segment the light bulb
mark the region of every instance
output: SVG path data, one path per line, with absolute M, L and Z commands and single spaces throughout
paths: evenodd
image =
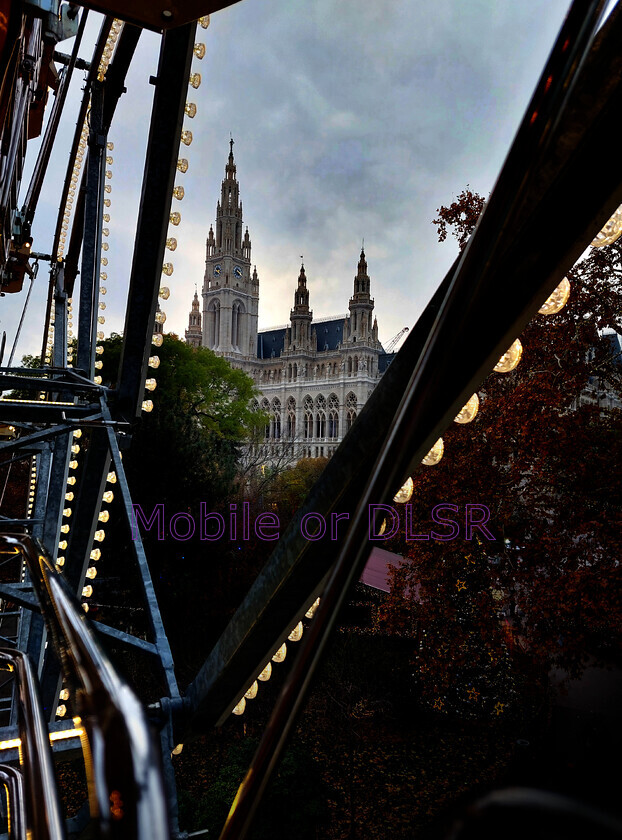
M 67 484 L 72 485 L 73 485 L 76 483 L 76 479 L 74 476 L 70 476 L 67 480 Z
M 173 191 L 173 197 L 178 200 L 182 200 L 184 196 L 184 190 L 183 186 L 176 186 Z
M 89 567 L 86 572 L 86 577 L 89 579 L 93 579 L 96 577 L 97 573 L 97 569 L 94 567 Z
M 163 264 L 162 269 L 162 273 L 166 275 L 167 276 L 171 276 L 173 272 L 174 268 L 172 263 L 168 262 Z
M 102 286 L 100 286 L 100 294 L 105 295 L 106 295 L 107 291 L 107 288 Z
M 181 754 L 184 745 L 182 743 L 175 746 L 172 751 L 172 755 L 177 755 Z
M 205 15 L 201 17 L 200 17 L 198 22 L 202 28 L 206 29 L 209 27 L 210 21 L 210 15 Z
M 152 411 L 154 406 L 153 407 L 153 402 L 150 400 L 144 400 L 141 407 L 143 411 L 147 412 L 148 413 Z
M 169 222 L 175 226 L 179 225 L 181 221 L 181 215 L 179 212 L 175 211 L 176 212 L 171 212 L 169 216 Z
M 66 550 L 68 544 L 66 540 L 61 540 L 60 542 L 59 540 L 58 547 L 62 550 Z
M 109 265 L 108 264 L 108 260 L 106 257 L 102 257 L 100 261 L 101 264 L 105 266 Z
M 241 715 L 244 713 L 246 706 L 246 701 L 244 696 L 234 708 L 232 713 L 236 715 Z
M 65 534 L 69 533 L 70 529 L 70 526 L 67 524 L 63 524 L 60 528 L 61 533 L 65 533 Z
M 268 662 L 268 663 L 261 673 L 257 678 L 261 682 L 267 682 L 272 675 L 272 662 Z
M 145 384 L 145 388 L 150 391 L 154 391 L 157 387 L 157 383 L 155 379 L 154 378 L 150 378 L 146 380 Z
M 272 661 L 278 663 L 283 662 L 286 657 L 287 652 L 286 643 L 283 643 L 279 649 L 275 653 L 272 657 Z
M 502 356 L 494 368 L 494 372 L 501 372 L 505 373 L 510 372 L 516 368 L 520 361 L 523 349 L 520 340 L 516 339 L 511 346 Z
M 68 501 L 73 501 L 74 497 L 74 496 L 73 492 L 69 492 L 65 494 L 65 500 Z
M 106 207 L 110 207 L 111 205 L 111 200 L 107 198 L 104 199 L 104 204 Z
M 98 561 L 101 557 L 101 550 L 98 548 L 94 549 L 90 552 L 90 559 L 94 561 Z
M 73 454 L 77 454 L 80 452 L 80 448 L 79 444 L 73 444 L 71 447 L 71 451 Z
M 422 464 L 430 466 L 438 464 L 443 457 L 444 447 L 443 439 L 439 438 L 429 452 L 422 460 Z
M 190 146 L 193 140 L 193 136 L 191 131 L 187 130 L 182 130 L 180 139 L 183 144 L 187 146 Z
M 105 324 L 105 317 L 100 315 L 97 319 L 97 322 L 101 325 Z
M 112 177 L 112 171 L 108 170 L 106 170 L 105 173 L 105 177 L 109 179 L 113 178 Z
M 77 429 L 73 430 L 73 437 L 77 438 L 78 440 L 82 435 L 82 430 L 80 429 Z
M 191 102 L 187 102 L 184 109 L 186 115 L 191 119 L 195 118 L 197 111 L 196 104 Z
M 319 596 L 316 600 L 307 611 L 305 614 L 306 618 L 312 619 L 318 607 L 320 602 Z
M 82 588 L 82 596 L 86 598 L 91 597 L 93 593 L 93 588 L 90 584 Z
M 106 148 L 111 151 L 114 150 L 114 144 L 112 141 L 108 141 L 106 145 Z
M 105 236 L 109 236 L 109 229 L 106 227 L 105 226 L 102 230 L 102 234 Z
M 94 534 L 94 540 L 101 542 L 105 539 L 105 532 L 102 530 L 96 530 Z
M 67 710 L 65 705 L 63 704 L 62 704 L 57 706 L 56 713 L 57 716 L 62 717 L 65 715 Z
M 160 360 L 158 356 L 156 355 L 149 357 L 148 366 L 156 370 L 158 368 L 160 364 Z
M 109 512 L 106 510 L 104 510 L 100 512 L 98 516 L 98 520 L 102 522 L 107 522 L 109 519 Z
M 591 243 L 592 247 L 597 248 L 612 244 L 619 238 L 622 233 L 622 205 L 615 212 L 595 238 Z
M 197 89 L 200 87 L 201 81 L 201 75 L 198 73 L 192 73 L 189 78 L 189 84 L 192 88 Z
M 64 566 L 65 562 L 65 557 L 63 556 L 59 556 L 56 561 L 56 566 L 60 567 Z
M 204 58 L 206 50 L 205 44 L 201 43 L 195 43 L 193 50 L 195 56 L 200 60 Z
M 166 248 L 170 250 L 171 251 L 175 251 L 177 247 L 177 241 L 174 237 L 170 237 L 166 239 Z
M 164 286 L 159 289 L 159 295 L 163 300 L 167 300 L 170 296 L 170 290 L 168 287 Z
M 83 611 L 88 613 L 89 611 L 89 607 L 88 603 L 83 603 L 82 606 Z
M 163 338 L 162 334 L 156 333 L 152 335 L 152 344 L 156 346 L 156 347 L 160 347 L 161 346 L 163 342 Z
M 104 347 L 100 345 L 97 345 L 96 348 L 96 354 L 99 355 L 103 354 L 104 352 Z
M 111 193 L 111 185 L 107 184 L 105 184 L 104 187 L 105 192 L 107 193 Z M 108 205 L 105 206 L 109 206 L 109 203 Z M 104 203 L 106 203 L 105 200 Z
M 113 484 L 117 482 L 117 477 L 115 472 L 113 471 L 112 471 L 107 474 L 107 482 Z
M 76 460 L 71 460 L 69 463 L 69 469 L 77 469 L 78 465 L 78 461 Z
M 565 276 L 560 283 L 538 311 L 539 314 L 548 315 L 556 314 L 563 308 L 567 301 L 570 293 L 570 283 Z
M 244 697 L 247 699 L 254 699 L 258 692 L 258 683 L 256 679 L 245 693 Z
M 107 223 L 111 222 L 110 221 L 110 215 L 106 213 L 104 214 L 103 215 L 103 221 Z
M 102 383 L 102 377 L 98 375 L 99 376 L 95 376 L 93 380 L 94 384 L 101 385 Z
M 454 419 L 455 422 L 462 424 L 470 423 L 474 419 L 478 412 L 479 406 L 479 399 L 477 394 L 473 394 Z
M 166 313 L 162 311 L 157 311 L 155 317 L 155 322 L 160 324 L 164 324 L 166 321 Z
M 113 491 L 109 490 L 105 492 L 104 493 L 102 497 L 103 501 L 107 503 L 111 503 L 113 501 L 114 497 Z
M 188 160 L 184 158 L 180 158 L 177 162 L 177 168 L 180 172 L 184 173 L 187 172 L 188 168 Z
M 112 156 L 106 156 L 106 164 L 111 165 L 112 165 L 114 161 Z
M 102 250 L 105 251 L 109 250 L 109 244 L 106 242 L 102 242 L 101 247 Z
M 101 360 L 97 360 L 94 364 L 95 368 L 98 369 L 102 369 L 103 367 L 103 363 Z
M 406 481 L 397 493 L 393 498 L 393 501 L 397 503 L 405 503 L 409 501 L 412 496 L 414 485 L 412 478 L 408 477 Z
M 64 701 L 68 700 L 70 695 L 68 690 L 66 689 L 62 689 L 59 694 L 59 699 Z
M 293 642 L 297 642 L 302 638 L 303 630 L 303 625 L 301 621 L 299 621 L 295 628 L 291 632 L 288 636 L 288 639 Z

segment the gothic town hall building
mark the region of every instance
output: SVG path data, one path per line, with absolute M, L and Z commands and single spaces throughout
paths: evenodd
M 264 410 L 271 418 L 264 435 L 267 459 L 284 450 L 294 457 L 330 457 L 365 403 L 393 356 L 386 353 L 379 341 L 365 253 L 361 251 L 347 315 L 314 320 L 305 270 L 302 264 L 293 295 L 293 304 L 287 326 L 258 331 L 259 280 L 256 267 L 251 266 L 251 244 L 248 228 L 244 230 L 232 140 L 216 214 L 216 232 L 210 226 L 206 249 L 206 266 L 202 291 L 202 312 L 196 290 L 185 335 L 187 343 L 209 348 L 252 377 L 262 393 L 255 406 Z

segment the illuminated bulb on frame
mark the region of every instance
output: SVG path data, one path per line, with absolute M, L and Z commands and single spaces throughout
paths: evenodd
M 86 572 L 86 577 L 90 579 L 94 579 L 96 577 L 97 573 L 97 569 L 94 567 L 89 567 Z
M 83 603 L 82 606 L 83 611 L 88 613 L 89 611 L 89 607 L 88 603 Z
M 191 119 L 195 118 L 197 111 L 196 104 L 191 102 L 187 102 L 184 109 L 186 115 Z
M 98 548 L 94 549 L 90 552 L 90 559 L 94 561 L 98 561 L 101 557 L 101 550 Z
M 210 21 L 210 15 L 205 15 L 201 17 L 200 17 L 198 22 L 202 28 L 206 29 L 209 27 Z
M 153 402 L 150 400 L 144 400 L 141 406 L 142 410 L 148 413 L 152 411 L 154 406 L 153 407 Z
M 423 459 L 421 463 L 428 466 L 432 466 L 438 464 L 443 457 L 444 447 L 443 439 L 439 438 L 431 449 Z
M 65 557 L 63 556 L 58 556 L 56 562 L 56 566 L 61 567 L 65 564 Z
M 103 367 L 103 363 L 101 360 L 97 360 L 94 364 L 95 369 L 102 369 Z
M 187 146 L 190 146 L 193 140 L 193 136 L 191 131 L 187 130 L 182 130 L 180 139 L 183 144 Z
M 200 60 L 204 58 L 206 50 L 205 44 L 201 43 L 195 43 L 193 50 L 195 56 Z
M 167 276 L 171 276 L 174 270 L 173 264 L 169 262 L 163 264 L 162 269 L 162 273 L 166 275 Z
M 70 526 L 67 524 L 63 524 L 60 528 L 61 533 L 67 534 L 70 530 Z
M 166 248 L 171 251 L 175 251 L 177 247 L 177 241 L 174 237 L 170 237 L 166 239 Z
M 303 630 L 303 625 L 301 621 L 299 621 L 295 628 L 291 632 L 288 636 L 288 639 L 293 642 L 297 642 L 302 638 Z
M 71 460 L 69 463 L 69 469 L 77 469 L 78 465 L 78 461 L 76 460 Z
M 111 222 L 110 221 L 110 215 L 106 213 L 104 214 L 103 215 L 103 221 L 107 223 Z
M 146 380 L 145 384 L 145 388 L 150 391 L 154 391 L 157 387 L 157 383 L 155 379 L 154 378 L 150 378 Z
M 494 367 L 494 372 L 505 373 L 510 372 L 514 370 L 520 362 L 523 350 L 522 345 L 519 339 L 516 339 L 511 346 L 502 356 Z
M 114 144 L 112 141 L 108 141 L 106 145 L 106 148 L 110 151 L 114 150 Z
M 109 519 L 109 512 L 106 510 L 104 510 L 100 512 L 98 516 L 98 520 L 102 522 L 107 522 Z
M 112 165 L 114 161 L 112 156 L 106 156 L 106 164 L 111 165 Z
M 181 215 L 179 212 L 175 211 L 170 213 L 169 217 L 169 221 L 172 225 L 177 226 L 180 224 L 181 220 Z
M 231 712 L 236 715 L 241 715 L 244 713 L 246 706 L 246 701 L 244 697 L 243 697 Z
M 113 484 L 117 482 L 117 477 L 115 472 L 113 471 L 112 471 L 107 474 L 107 482 Z
M 81 429 L 75 429 L 73 432 L 73 437 L 78 438 L 78 439 L 82 436 L 82 432 Z
M 173 197 L 178 200 L 182 200 L 184 196 L 184 190 L 183 186 L 176 186 L 173 191 Z
M 479 406 L 479 399 L 477 394 L 473 394 L 454 419 L 455 423 L 464 424 L 470 423 L 474 419 L 478 412 Z
M 100 294 L 104 295 L 108 292 L 107 291 L 106 287 L 101 286 L 100 289 Z
M 152 344 L 156 346 L 156 347 L 160 347 L 162 345 L 163 341 L 163 337 L 160 333 L 155 333 L 152 337 Z
M 76 483 L 76 479 L 74 476 L 70 476 L 67 480 L 67 484 L 72 485 L 73 485 Z
M 107 490 L 109 491 L 104 492 L 104 493 L 102 497 L 103 501 L 107 503 L 111 503 L 113 501 L 114 497 L 113 491 Z
M 180 755 L 183 749 L 183 743 L 175 746 L 172 751 L 172 755 Z
M 620 206 L 597 235 L 591 243 L 591 247 L 598 248 L 603 247 L 614 243 L 619 238 L 622 233 L 622 206 Z
M 156 355 L 149 357 L 148 364 L 150 368 L 157 369 L 160 365 L 160 361 L 159 356 Z
M 159 289 L 159 295 L 163 300 L 167 300 L 170 296 L 170 290 L 168 287 L 164 286 Z
M 62 540 L 58 543 L 58 547 L 62 550 L 66 550 L 68 544 L 66 540 Z
M 68 700 L 70 695 L 68 690 L 66 689 L 62 689 L 59 694 L 59 699 L 63 701 L 64 701 Z
M 68 501 L 73 501 L 74 497 L 74 496 L 73 492 L 69 492 L 65 494 L 65 500 Z
M 93 592 L 93 587 L 89 584 L 82 589 L 82 596 L 87 598 L 92 596 Z
M 245 693 L 244 696 L 247 699 L 255 699 L 258 692 L 258 683 L 256 679 Z
M 97 345 L 96 348 L 96 354 L 99 355 L 103 354 L 104 352 L 104 347 L 100 345 Z
M 58 706 L 57 705 L 56 714 L 58 717 L 63 717 L 66 713 L 67 710 L 65 705 L 63 704 L 62 704 Z
M 192 73 L 189 78 L 189 85 L 194 89 L 199 89 L 201 82 L 201 75 L 198 73 Z
M 109 229 L 105 227 L 102 230 L 102 234 L 105 236 L 109 236 Z
M 312 619 L 319 606 L 320 602 L 319 596 L 316 600 L 307 611 L 305 614 L 306 618 Z
M 180 172 L 184 173 L 187 172 L 188 168 L 188 160 L 184 158 L 180 158 L 177 162 L 177 168 Z M 179 224 L 174 222 L 173 222 L 173 224 Z
M 279 649 L 275 653 L 272 657 L 272 661 L 277 662 L 275 663 L 280 663 L 284 661 L 286 657 L 287 651 L 286 643 L 283 643 Z
M 98 385 L 102 384 L 102 377 L 100 376 L 95 376 L 93 380 L 95 385 L 96 384 Z
M 105 538 L 105 533 L 102 529 L 95 531 L 94 538 L 95 541 L 102 542 Z
M 393 498 L 393 501 L 397 503 L 405 503 L 409 501 L 412 496 L 414 484 L 412 478 L 408 476 L 408 478 L 404 484 Z
M 539 314 L 548 315 L 557 314 L 565 305 L 568 299 L 570 292 L 570 283 L 565 276 L 560 283 L 538 311 Z

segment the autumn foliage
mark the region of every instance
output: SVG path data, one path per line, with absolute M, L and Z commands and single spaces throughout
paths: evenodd
M 394 573 L 390 598 L 380 614 L 380 627 L 416 636 L 416 663 L 421 695 L 431 709 L 468 716 L 510 717 L 523 712 L 538 678 L 554 666 L 576 675 L 588 659 L 616 660 L 620 650 L 622 619 L 620 568 L 622 521 L 622 491 L 618 477 L 622 461 L 622 412 L 608 407 L 622 389 L 622 362 L 616 337 L 601 334 L 603 330 L 622 332 L 622 246 L 617 243 L 591 252 L 568 273 L 572 291 L 564 309 L 552 316 L 536 315 L 520 337 L 524 350 L 521 362 L 511 374 L 492 373 L 479 389 L 480 411 L 469 425 L 454 424 L 443 436 L 446 454 L 437 466 L 420 468 L 414 476 L 413 522 L 430 531 L 430 512 L 437 503 L 457 504 L 463 521 L 465 504 L 485 504 L 491 512 L 488 527 L 497 539 L 490 541 L 482 534 L 466 542 L 463 529 L 456 540 L 405 542 L 402 534 L 387 546 L 407 559 Z M 463 247 L 483 207 L 483 199 L 466 189 L 450 207 L 440 207 L 436 222 L 441 242 L 450 228 Z

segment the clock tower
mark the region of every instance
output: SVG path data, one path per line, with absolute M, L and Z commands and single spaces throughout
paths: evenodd
M 239 199 L 239 187 L 233 153 L 234 142 L 231 138 L 229 155 L 216 212 L 216 234 L 211 226 L 206 245 L 206 266 L 202 293 L 203 301 L 203 345 L 232 360 L 256 357 L 259 284 L 256 268 L 251 274 L 251 243 L 247 227 L 243 235 L 242 203 Z

